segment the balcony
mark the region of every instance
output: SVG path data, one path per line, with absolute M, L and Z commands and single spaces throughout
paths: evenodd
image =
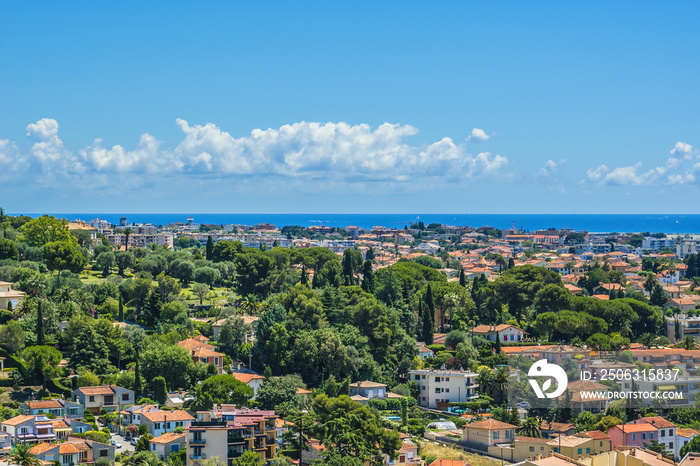
M 189 439 L 189 444 L 192 445 L 205 445 L 206 443 L 206 439 L 200 438 L 193 438 Z
M 245 439 L 241 436 L 237 437 L 229 437 L 228 439 L 228 443 L 243 443 Z
M 194 460 L 195 459 L 206 459 L 206 454 L 202 454 L 198 455 L 194 454 L 190 454 L 189 457 L 189 458 Z

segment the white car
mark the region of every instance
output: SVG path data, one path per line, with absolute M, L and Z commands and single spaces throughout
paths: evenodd
M 113 439 L 110 442 L 112 446 L 113 446 L 117 449 L 122 448 L 122 444 L 119 442 Z

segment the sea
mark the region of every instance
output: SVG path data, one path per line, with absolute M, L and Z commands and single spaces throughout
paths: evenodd
M 254 214 L 186 213 L 171 214 L 149 213 L 51 213 L 57 217 L 72 220 L 79 219 L 87 221 L 98 218 L 108 221 L 118 226 L 121 217 L 126 217 L 128 223 L 151 223 L 157 226 L 164 226 L 169 223 L 180 222 L 186 223 L 190 217 L 193 223 L 223 225 L 233 224 L 252 225 L 265 222 L 279 227 L 294 225 L 306 227 L 314 225 L 323 225 L 331 227 L 346 227 L 353 225 L 363 228 L 378 226 L 390 228 L 403 228 L 419 221 L 425 224 L 437 223 L 455 226 L 467 226 L 476 227 L 489 226 L 501 229 L 515 227 L 525 231 L 532 231 L 550 228 L 562 229 L 585 230 L 589 232 L 642 232 L 676 234 L 700 234 L 700 214 L 678 215 L 650 214 L 425 214 L 421 213 L 409 214 L 324 214 L 294 213 L 276 214 L 266 213 Z M 43 214 L 24 214 L 36 217 Z

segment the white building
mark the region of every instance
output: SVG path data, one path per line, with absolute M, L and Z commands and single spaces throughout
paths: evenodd
M 676 244 L 676 254 L 679 258 L 679 259 L 683 260 L 689 256 L 689 255 L 696 254 L 697 250 L 697 243 L 694 241 L 681 241 Z
M 513 342 L 522 341 L 526 333 L 522 328 L 507 324 L 500 324 L 498 325 L 480 325 L 472 329 L 471 333 L 475 335 L 480 335 L 491 341 L 496 341 L 496 338 L 503 342 Z
M 645 238 L 642 243 L 642 250 L 649 250 L 660 251 L 667 248 L 673 250 L 676 246 L 676 241 L 672 239 L 664 238 Z
M 680 450 L 682 446 L 679 443 L 677 433 L 677 426 L 673 423 L 659 416 L 654 416 L 650 417 L 644 417 L 631 422 L 634 424 L 639 424 L 644 423 L 652 425 L 658 429 L 658 442 L 664 445 L 667 450 L 672 453 L 674 458 L 678 459 L 680 455 Z
M 478 398 L 476 381 L 477 374 L 468 371 L 460 370 L 434 370 L 425 369 L 421 370 L 413 370 L 409 371 L 409 380 L 415 381 L 418 385 L 420 393 L 417 401 L 420 406 L 428 407 L 433 409 L 437 409 L 445 404 L 453 402 L 463 402 L 472 401 Z

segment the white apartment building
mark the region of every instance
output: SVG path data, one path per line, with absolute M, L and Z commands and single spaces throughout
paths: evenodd
M 660 251 L 666 248 L 673 250 L 676 246 L 676 240 L 672 239 L 664 238 L 645 238 L 642 243 L 642 250 L 649 250 Z
M 418 385 L 420 393 L 417 400 L 419 405 L 434 409 L 439 409 L 452 402 L 463 402 L 472 401 L 478 398 L 476 379 L 477 374 L 472 372 L 461 370 L 437 370 L 424 369 L 409 371 L 409 380 L 415 381 Z

